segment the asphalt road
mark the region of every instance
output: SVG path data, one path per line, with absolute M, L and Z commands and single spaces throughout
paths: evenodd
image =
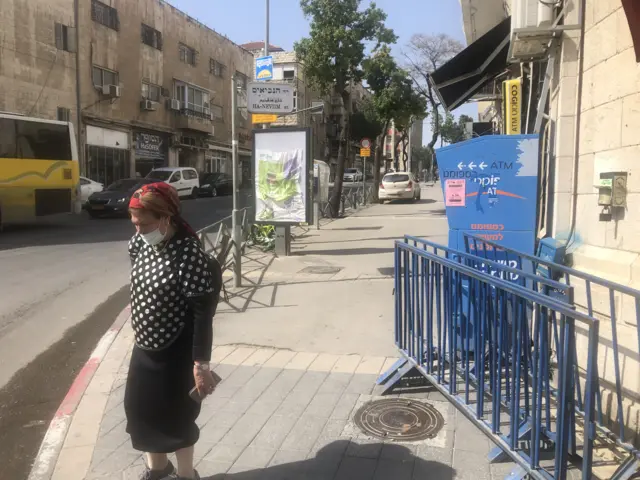
M 47 426 L 73 380 L 100 338 L 128 302 L 129 262 L 126 245 L 134 230 L 127 218 L 92 219 L 83 214 L 59 217 L 31 226 L 7 227 L 0 235 L 0 385 L 0 479 L 26 478 Z M 183 201 L 183 215 L 195 229 L 200 229 L 231 214 L 232 197 L 209 198 Z

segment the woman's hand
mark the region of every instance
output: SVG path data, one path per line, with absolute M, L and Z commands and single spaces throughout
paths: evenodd
M 197 389 L 201 399 L 203 399 L 214 391 L 217 385 L 220 381 L 220 377 L 214 374 L 212 371 L 203 369 L 197 365 L 194 365 L 193 375 L 194 374 L 195 385 Z

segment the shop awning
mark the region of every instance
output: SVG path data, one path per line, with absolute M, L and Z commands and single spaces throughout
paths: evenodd
M 626 14 L 632 37 L 636 54 L 636 61 L 640 63 L 640 4 L 635 0 L 621 0 Z
M 463 104 L 505 69 L 508 65 L 508 55 L 511 30 L 511 18 L 509 17 L 484 35 L 468 46 L 457 55 L 430 75 L 430 81 L 445 109 L 452 110 Z

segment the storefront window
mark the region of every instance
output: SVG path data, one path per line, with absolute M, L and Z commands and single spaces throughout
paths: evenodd
M 130 177 L 130 154 L 129 150 L 89 145 L 86 148 L 86 169 L 85 176 L 97 182 L 102 183 L 107 186 L 118 180 L 124 179 Z
M 222 151 L 215 151 L 215 150 L 210 153 L 207 153 L 205 157 L 205 173 L 213 173 L 215 172 L 228 173 L 227 162 L 231 161 L 230 160 L 230 153 Z

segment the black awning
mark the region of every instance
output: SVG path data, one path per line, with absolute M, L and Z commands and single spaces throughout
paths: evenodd
M 508 64 L 508 56 L 511 28 L 511 17 L 508 17 L 498 25 L 464 49 L 453 58 L 430 75 L 431 84 L 436 91 L 444 108 L 451 111 L 464 103 L 506 68 Z
M 626 14 L 632 37 L 636 54 L 636 61 L 640 63 L 640 6 L 635 0 L 621 0 Z

